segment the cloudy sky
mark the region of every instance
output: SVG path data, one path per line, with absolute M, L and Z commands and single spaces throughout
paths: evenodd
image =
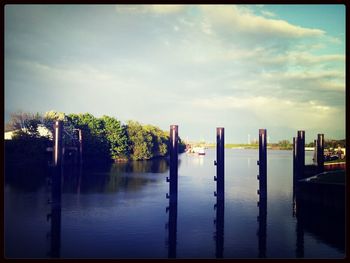
M 43 113 L 50 110 L 62 111 L 66 113 L 91 113 L 98 117 L 105 115 L 113 116 L 124 122 L 130 119 L 156 125 L 168 131 L 170 124 L 179 124 L 179 134 L 183 139 L 215 141 L 216 127 L 225 127 L 226 142 L 248 142 L 248 133 L 251 139 L 258 138 L 258 128 L 266 128 L 272 143 L 285 138 L 291 140 L 300 128 L 306 131 L 306 141 L 313 141 L 317 133 L 324 133 L 326 138 L 345 139 L 345 5 L 226 5 L 222 6 L 176 5 L 167 6 L 147 5 L 5 5 L 5 122 L 9 119 L 10 113 L 18 110 Z

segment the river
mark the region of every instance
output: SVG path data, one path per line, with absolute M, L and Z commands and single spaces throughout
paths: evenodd
M 267 207 L 266 224 L 260 226 L 257 218 L 259 214 L 257 188 L 258 160 L 258 150 L 225 149 L 225 208 L 222 220 L 223 225 L 222 242 L 217 245 L 218 235 L 216 224 L 219 220 L 214 209 L 216 184 L 213 178 L 216 174 L 214 163 L 216 153 L 215 149 L 206 149 L 206 155 L 202 156 L 186 154 L 179 154 L 177 219 L 174 232 L 169 231 L 169 213 L 165 212 L 170 200 L 165 198 L 170 187 L 165 178 L 170 175 L 167 160 L 142 161 L 101 166 L 86 165 L 81 171 L 76 167 L 65 167 L 62 176 L 62 194 L 58 217 L 54 219 L 46 216 L 51 212 L 52 207 L 49 203 L 51 187 L 46 181 L 51 175 L 46 169 L 38 167 L 16 167 L 12 169 L 6 168 L 4 191 L 4 210 L 5 258 L 48 258 L 53 256 L 64 258 L 168 258 L 171 245 L 177 258 L 216 258 L 219 248 L 223 258 L 257 258 L 263 256 L 269 258 L 345 258 L 343 227 L 321 215 L 311 220 L 317 220 L 317 224 L 307 223 L 309 218 L 298 218 L 293 214 L 292 151 L 268 150 L 267 165 Z M 312 152 L 306 152 L 306 163 L 312 163 Z M 298 225 L 298 220 L 303 220 L 303 226 Z M 323 227 L 333 230 L 325 233 Z M 262 226 L 263 232 L 258 231 Z

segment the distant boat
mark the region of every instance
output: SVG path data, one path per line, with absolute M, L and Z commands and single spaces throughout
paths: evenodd
M 199 155 L 205 155 L 205 148 L 203 147 L 192 147 L 194 148 L 190 148 L 188 151 L 188 153 L 195 153 Z
M 314 151 L 314 147 L 305 147 L 305 151 Z
M 203 147 L 199 147 L 199 149 L 197 151 L 198 155 L 205 155 L 205 148 Z

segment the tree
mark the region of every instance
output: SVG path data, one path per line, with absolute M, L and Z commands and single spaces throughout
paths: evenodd
M 6 131 L 18 130 L 22 129 L 26 130 L 30 127 L 27 125 L 34 125 L 34 123 L 30 121 L 34 120 L 39 123 L 41 123 L 42 119 L 41 115 L 39 113 L 33 114 L 35 113 L 27 113 L 20 111 L 18 111 L 14 113 L 9 114 L 11 115 L 10 120 L 6 123 L 5 128 Z M 31 128 L 35 127 L 33 126 L 29 128 Z
M 67 115 L 67 122 L 71 123 L 76 129 L 81 129 L 83 138 L 83 159 L 93 159 L 97 160 L 110 159 L 108 142 L 104 134 L 104 123 L 102 120 L 95 117 L 89 113 L 83 114 L 71 114 Z
M 5 125 L 5 130 L 9 131 L 14 130 L 14 134 L 13 139 L 20 138 L 26 139 L 31 138 L 39 138 L 40 136 L 38 129 L 39 124 L 43 123 L 42 122 L 42 118 L 40 114 L 38 113 L 35 114 L 31 113 L 25 113 L 21 111 L 17 111 L 19 112 L 13 113 L 11 114 L 11 118 L 9 122 Z
M 152 138 L 152 145 L 153 143 L 152 149 L 153 157 L 157 157 L 164 156 L 168 153 L 168 145 L 169 137 L 168 133 L 167 133 L 163 131 L 159 128 L 155 126 L 151 125 L 148 125 L 144 126 L 144 129 L 151 134 Z
M 128 121 L 127 125 L 123 125 L 120 121 L 115 118 L 104 115 L 100 118 L 96 118 L 91 113 L 77 114 L 66 114 L 62 112 L 50 111 L 45 113 L 43 118 L 38 114 L 33 114 L 20 112 L 13 114 L 8 126 L 14 128 L 19 127 L 16 138 L 28 139 L 29 138 L 39 138 L 38 126 L 42 124 L 54 134 L 54 125 L 55 121 L 59 120 L 63 121 L 63 140 L 65 145 L 75 145 L 77 141 L 77 129 L 82 130 L 83 142 L 83 159 L 105 160 L 130 158 L 136 160 L 145 160 L 157 157 L 165 156 L 168 154 L 169 142 L 169 133 L 160 129 L 161 128 L 151 125 L 142 125 L 138 122 L 134 121 Z M 184 152 L 185 145 L 179 137 L 179 152 Z
M 122 158 L 126 158 L 128 155 L 128 145 L 127 130 L 126 126 L 120 124 L 122 123 L 116 119 L 112 117 L 107 116 L 103 115 L 101 119 L 102 119 L 104 128 L 104 135 L 109 143 L 109 147 L 111 158 L 116 159 Z
M 280 147 L 285 148 L 291 147 L 291 142 L 290 144 L 289 140 L 281 140 L 283 141 L 279 141 L 278 144 Z
M 133 121 L 128 121 L 127 124 L 127 132 L 129 143 L 128 142 L 130 157 L 135 160 L 147 159 L 151 159 L 153 156 L 152 150 L 153 146 L 152 137 L 151 133 L 147 129 L 143 128 L 141 124 L 137 122 Z

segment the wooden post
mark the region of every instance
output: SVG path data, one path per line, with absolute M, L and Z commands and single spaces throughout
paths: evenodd
M 297 138 L 295 137 L 293 137 L 293 178 L 296 178 L 296 174 L 297 162 Z
M 259 258 L 266 258 L 266 231 L 267 209 L 267 133 L 266 129 L 259 129 L 259 159 L 257 163 L 259 166 L 259 173 L 258 177 L 259 183 L 259 188 L 258 192 L 259 196 L 259 200 L 258 204 L 259 210 L 258 223 L 259 221 L 258 236 L 258 242 Z
M 53 155 L 54 163 L 53 161 L 54 167 L 60 167 L 62 163 L 63 155 L 63 143 L 62 136 L 63 122 L 61 121 L 56 121 L 54 125 L 54 152 L 53 150 L 54 157 Z
M 47 219 L 51 219 L 51 249 L 50 253 L 51 257 L 57 258 L 60 257 L 61 237 L 61 191 L 62 177 L 63 153 L 63 139 L 62 135 L 63 131 L 63 121 L 56 121 L 53 127 L 54 129 L 54 136 L 53 159 L 52 181 L 51 186 L 51 213 L 47 215 Z
M 83 157 L 82 159 L 83 152 L 82 139 L 83 141 L 82 134 L 82 130 L 80 129 L 78 129 L 79 143 L 79 163 L 82 164 L 83 162 Z
M 170 144 L 169 142 L 170 150 L 170 178 L 167 177 L 166 180 L 170 183 L 169 190 L 169 196 L 167 193 L 167 198 L 169 198 L 171 203 L 177 202 L 178 186 L 178 126 L 176 125 L 171 125 L 170 128 Z
M 267 141 L 266 143 L 267 134 L 266 129 L 259 129 L 259 159 L 258 163 L 259 167 L 259 177 L 258 175 L 259 181 L 259 190 L 258 192 L 261 198 L 267 198 Z
M 293 217 L 295 216 L 296 210 L 296 197 L 297 179 L 297 173 L 296 169 L 297 165 L 297 138 L 295 137 L 293 137 Z
M 169 146 L 170 158 L 170 162 L 169 179 L 167 176 L 166 180 L 170 183 L 169 190 L 169 194 L 167 194 L 167 198 L 169 198 L 169 207 L 167 207 L 167 211 L 169 211 L 168 231 L 168 258 L 176 258 L 176 253 L 177 231 L 177 203 L 178 197 L 177 199 L 178 193 L 178 125 L 170 125 L 170 137 Z
M 297 133 L 297 140 L 296 159 L 296 178 L 297 180 L 302 179 L 304 175 L 305 157 L 305 131 L 299 130 Z
M 317 150 L 317 140 L 314 140 L 314 147 L 313 162 L 315 164 L 317 164 L 318 161 L 317 160 L 318 155 Z
M 318 169 L 322 172 L 324 169 L 324 134 L 318 134 L 317 137 L 317 147 L 315 144 L 315 148 L 317 149 L 317 163 Z
M 217 159 L 214 163 L 217 167 L 217 176 L 213 178 L 215 179 L 213 180 L 217 181 L 217 188 L 215 194 L 218 202 L 220 201 L 224 201 L 224 195 L 225 197 L 224 188 L 224 147 L 225 143 L 224 138 L 224 128 L 222 127 L 218 127 L 216 131 L 217 131 Z
M 54 207 L 60 206 L 61 204 L 61 176 L 62 170 L 63 148 L 63 143 L 62 136 L 63 122 L 61 121 L 56 121 L 54 125 L 54 149 L 53 153 L 54 161 L 54 165 L 52 173 L 52 185 L 51 198 L 51 202 Z

